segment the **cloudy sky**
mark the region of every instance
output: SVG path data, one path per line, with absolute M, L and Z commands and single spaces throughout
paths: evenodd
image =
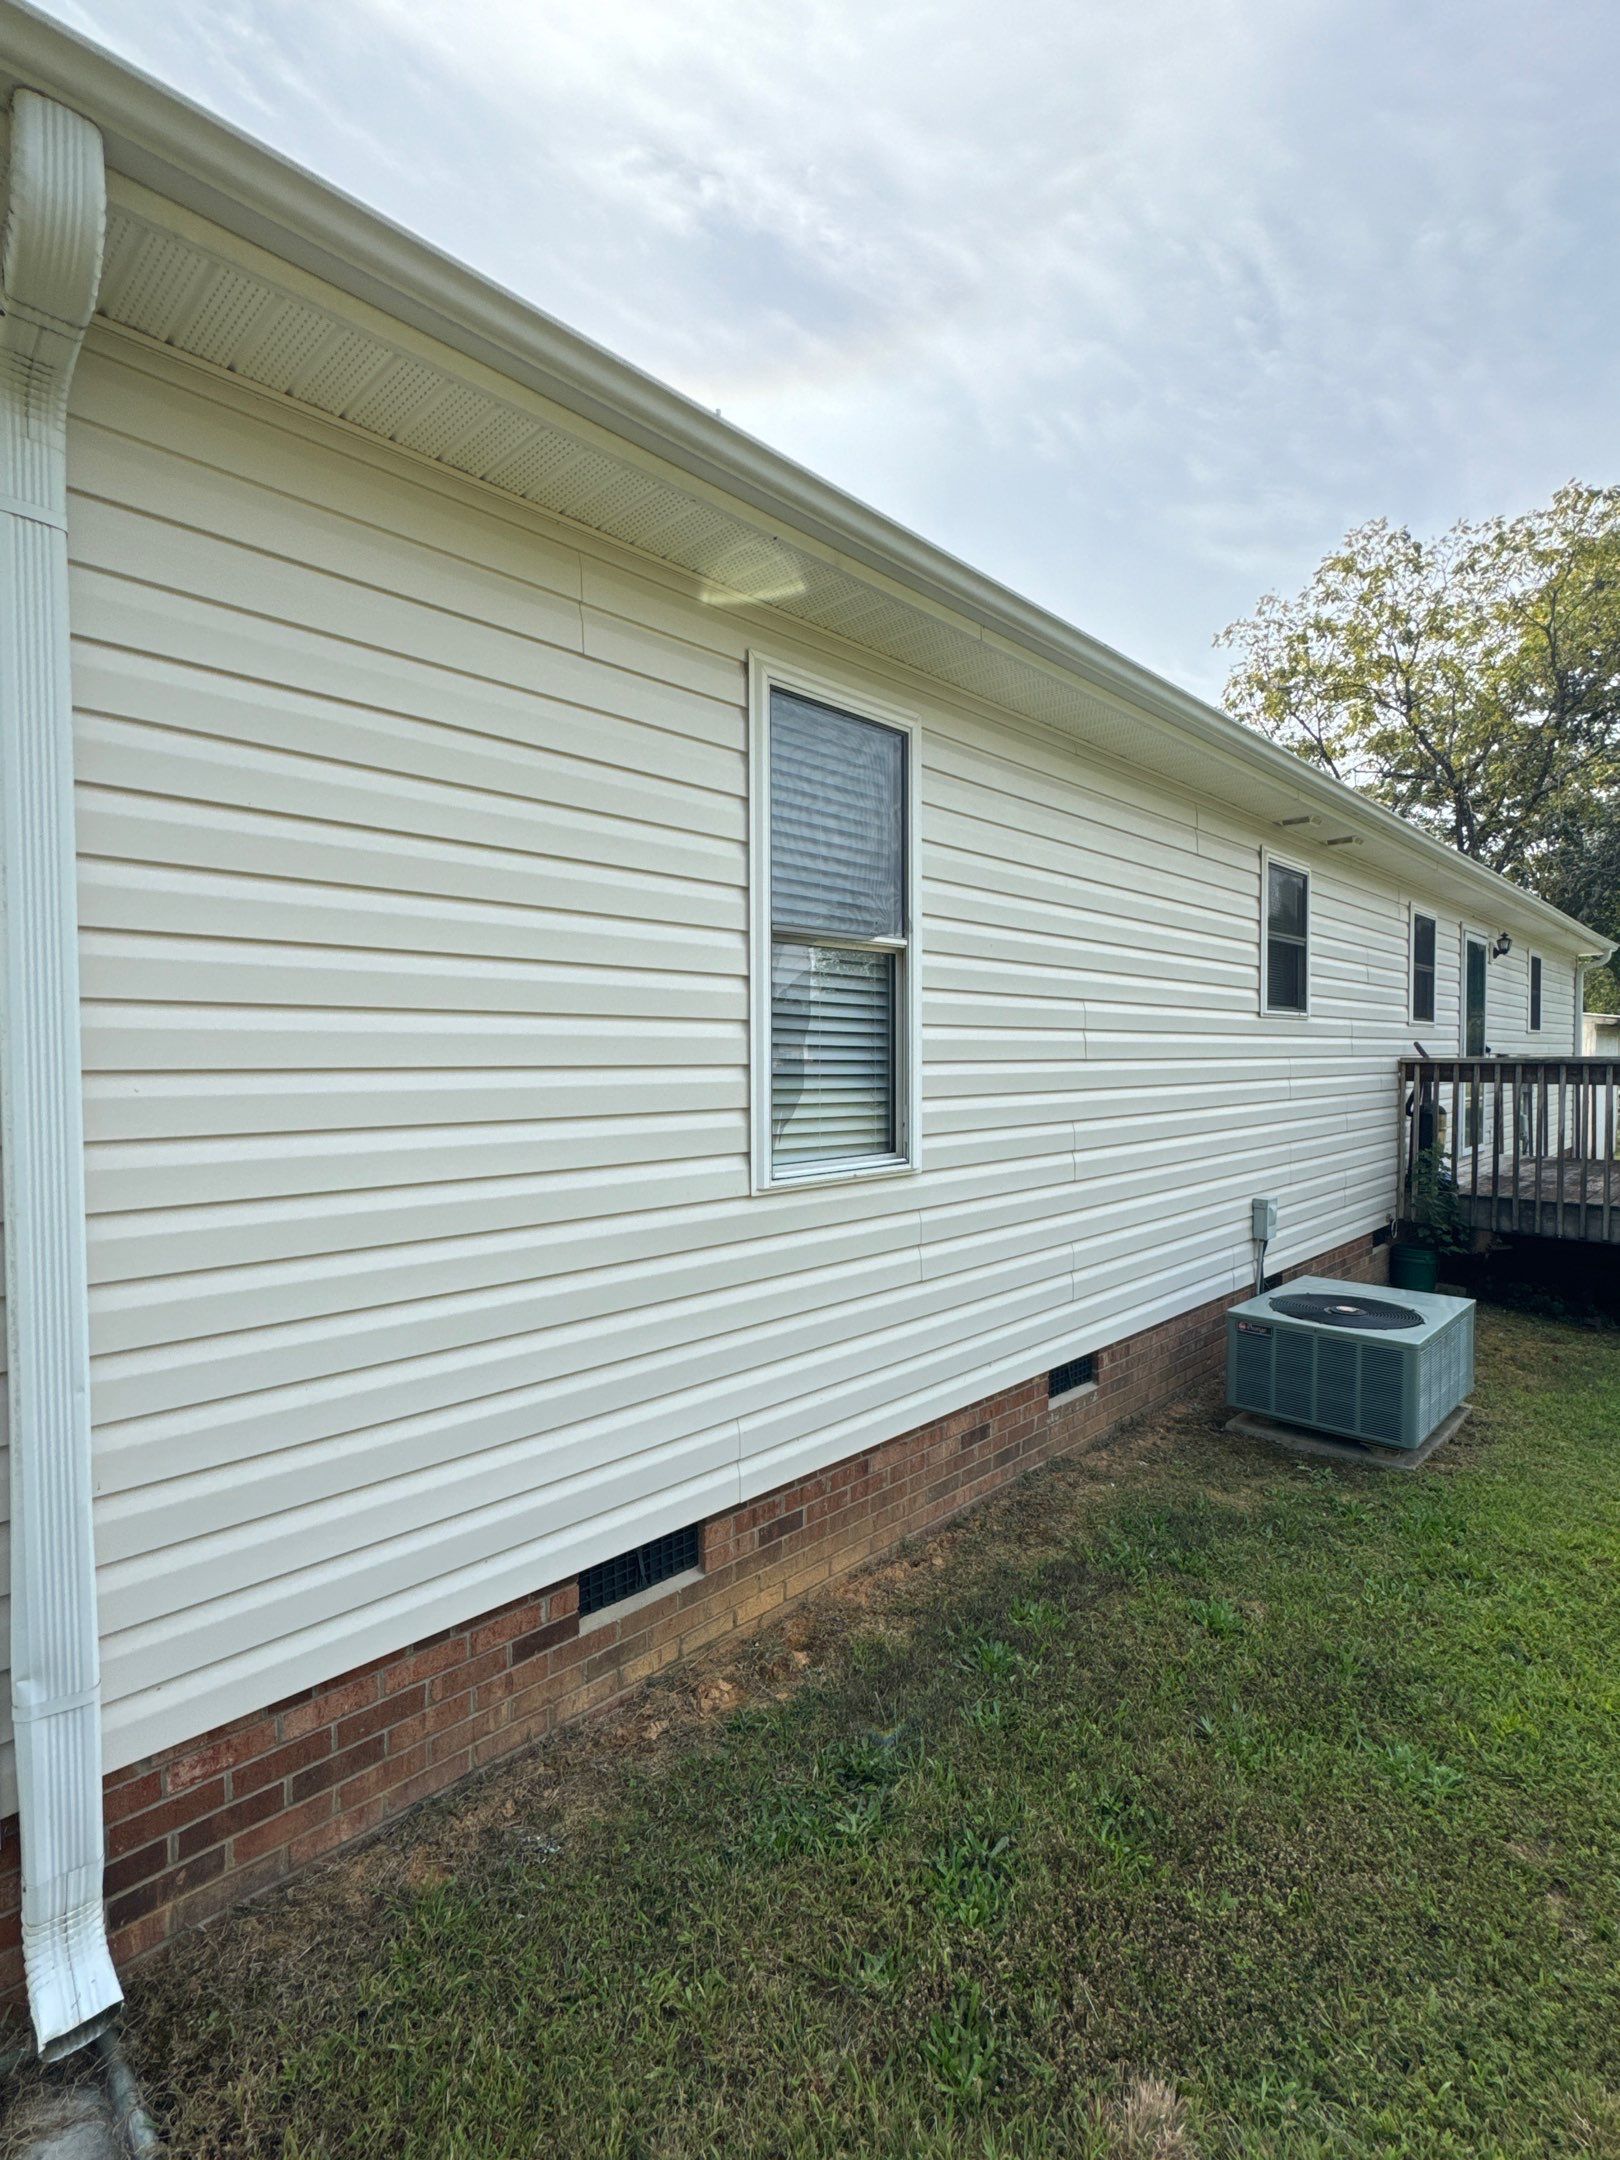
M 62 19 L 991 574 L 1192 688 L 1218 695 L 1226 667 L 1211 638 L 1269 586 L 1293 590 L 1347 524 L 1381 514 L 1423 529 L 1533 503 L 1564 478 L 1620 479 L 1620 126 L 1620 12 L 1605 0 L 840 0 L 159 0 L 54 0 Z

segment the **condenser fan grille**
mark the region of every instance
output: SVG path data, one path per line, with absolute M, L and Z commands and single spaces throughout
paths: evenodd
M 1380 1299 L 1319 1292 L 1272 1296 L 1272 1309 L 1293 1318 L 1308 1320 L 1324 1325 L 1350 1329 L 1384 1331 L 1421 1327 L 1424 1316 L 1410 1308 Z

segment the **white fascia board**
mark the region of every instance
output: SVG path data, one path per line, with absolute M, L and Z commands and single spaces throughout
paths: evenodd
M 681 473 L 784 524 L 834 558 L 877 574 L 1025 659 L 1110 694 L 1215 756 L 1260 770 L 1347 831 L 1395 846 L 1449 885 L 1462 876 L 1482 908 L 1488 892 L 1506 919 L 1534 923 L 1567 951 L 1609 951 L 1612 942 L 1272 743 L 1268 739 L 1011 591 L 847 494 L 154 80 L 15 0 L 0 0 L 0 63 L 10 75 L 67 100 L 102 129 L 110 169 L 666 462 Z

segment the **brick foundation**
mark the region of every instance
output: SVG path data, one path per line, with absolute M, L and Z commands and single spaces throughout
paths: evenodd
M 108 1918 L 113 1954 L 121 1970 L 179 1931 L 204 1921 L 487 1764 L 600 1707 L 692 1651 L 770 1617 L 832 1577 L 953 1516 L 1048 1457 L 1085 1445 L 1208 1380 L 1224 1355 L 1224 1298 L 1100 1350 L 1092 1388 L 1049 1404 L 1043 1373 L 706 1522 L 702 1576 L 628 1608 L 580 1622 L 576 1582 L 558 1584 L 110 1775 L 105 1782 Z M 0 2005 L 20 2001 L 22 1984 L 16 1818 L 0 1824 Z M 1388 1254 L 1364 1238 L 1294 1271 L 1383 1280 Z

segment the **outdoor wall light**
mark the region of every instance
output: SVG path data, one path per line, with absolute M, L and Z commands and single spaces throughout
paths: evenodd
M 1499 933 L 1491 949 L 1492 956 L 1498 958 L 1506 956 L 1511 950 L 1513 942 L 1510 934 L 1504 931 Z

